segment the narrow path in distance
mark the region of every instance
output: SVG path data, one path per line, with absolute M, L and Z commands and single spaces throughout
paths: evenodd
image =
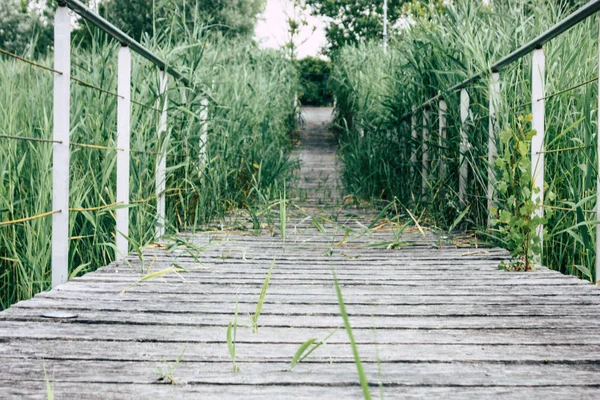
M 339 190 L 334 151 L 322 118 L 328 110 L 306 110 L 306 129 L 301 136 L 301 188 L 307 191 L 306 200 L 290 206 L 285 232 L 256 235 L 249 232 L 209 232 L 185 235 L 179 242 L 153 246 L 123 262 L 117 262 L 14 306 L 0 314 L 0 398 L 47 398 L 47 386 L 51 386 L 56 399 L 176 398 L 181 399 L 362 399 L 352 349 L 342 320 L 331 272 L 337 273 L 362 362 L 374 398 L 431 399 L 532 398 L 600 398 L 600 299 L 597 288 L 580 280 L 544 269 L 529 273 L 509 273 L 497 270 L 498 262 L 508 256 L 504 249 L 466 247 L 469 243 L 456 240 L 439 240 L 433 233 L 382 220 L 372 224 L 373 213 L 338 205 Z M 300 346 L 310 339 L 321 340 L 330 339 L 289 372 L 290 362 Z M 265 279 L 272 265 L 273 270 L 263 307 L 253 328 L 253 318 Z M 182 267 L 188 271 L 140 281 L 147 273 Z M 330 197 L 319 194 L 324 187 L 330 190 Z

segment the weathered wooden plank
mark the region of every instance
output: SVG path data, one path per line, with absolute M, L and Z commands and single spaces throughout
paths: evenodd
M 491 380 L 498 386 L 513 387 L 523 386 L 534 387 L 561 386 L 580 386 L 584 382 L 600 385 L 600 364 L 557 364 L 543 363 L 535 366 L 520 364 L 504 364 L 501 369 L 496 363 L 464 363 L 456 362 L 451 372 L 446 363 L 406 363 L 384 364 L 379 372 L 378 364 L 365 364 L 365 374 L 375 388 L 380 382 L 387 387 L 436 386 L 448 386 L 455 385 L 459 387 L 487 386 Z M 289 371 L 289 363 L 264 363 L 240 362 L 240 372 L 233 372 L 231 363 L 186 362 L 184 352 L 182 361 L 172 373 L 177 384 L 198 385 L 271 385 L 355 386 L 357 382 L 356 366 L 352 363 L 320 363 L 308 362 L 299 364 L 294 370 Z M 12 365 L 0 364 L 0 375 L 13 382 L 24 380 L 45 382 L 44 368 L 57 384 L 63 382 L 75 383 L 146 384 L 158 383 L 164 380 L 160 373 L 169 374 L 169 363 L 109 361 L 80 361 L 76 367 L 71 361 L 22 359 Z
M 586 293 L 590 296 L 599 296 L 599 291 L 591 285 L 549 285 L 542 287 L 533 285 L 513 286 L 480 286 L 476 289 L 471 286 L 446 286 L 432 285 L 396 287 L 365 285 L 347 286 L 343 288 L 344 296 L 363 295 L 371 295 L 378 293 L 400 296 L 405 295 L 461 295 L 465 296 L 473 293 L 493 295 L 555 295 L 562 295 L 567 296 L 575 291 L 580 294 Z M 179 294 L 191 295 L 213 293 L 226 293 L 235 295 L 237 293 L 260 293 L 261 284 L 230 284 L 226 281 L 215 284 L 190 284 L 186 285 L 157 281 L 153 286 L 148 282 L 141 283 L 128 289 L 124 296 L 132 293 Z M 109 283 L 100 283 L 78 281 L 59 286 L 56 290 L 60 292 L 80 292 L 91 293 L 98 292 L 119 295 L 128 285 Z M 269 293 L 285 295 L 293 291 L 297 293 L 303 293 L 307 295 L 332 293 L 332 284 L 327 285 L 308 285 L 304 287 L 277 285 L 269 287 Z
M 363 399 L 361 389 L 357 384 L 352 387 L 332 387 L 295 385 L 287 386 L 273 385 L 249 387 L 245 385 L 154 385 L 134 384 L 130 385 L 114 384 L 87 384 L 60 382 L 55 384 L 56 398 L 71 398 L 75 392 L 78 398 L 83 400 L 94 399 L 104 400 L 121 399 L 135 393 L 135 398 L 175 398 L 185 400 L 196 400 L 200 398 L 221 399 L 237 399 L 242 398 L 251 400 L 268 398 L 279 399 L 293 399 L 310 400 L 326 398 L 335 399 Z M 443 398 L 448 400 L 497 399 L 530 399 L 543 398 L 548 400 L 561 399 L 593 399 L 598 392 L 597 387 L 577 385 L 572 386 L 523 387 L 509 387 L 488 385 L 484 387 L 457 387 L 453 385 L 444 387 L 440 386 L 398 387 L 384 388 L 384 399 L 396 399 L 419 400 L 437 398 Z M 46 399 L 45 383 L 25 381 L 11 387 L 12 382 L 0 383 L 0 397 L 11 398 Z M 373 398 L 379 398 L 379 390 L 376 386 L 371 388 Z
M 546 328 L 532 329 L 522 328 L 472 329 L 435 329 L 427 330 L 405 329 L 387 329 L 355 328 L 356 343 L 417 344 L 455 344 L 542 345 L 553 344 L 576 345 L 600 344 L 600 339 L 593 328 Z M 22 325 L 11 323 L 0 334 L 0 338 L 12 338 L 27 337 L 29 333 L 45 340 L 56 339 L 90 339 L 129 341 L 167 341 L 195 343 L 217 343 L 225 341 L 226 325 L 218 326 L 205 326 L 195 331 L 184 325 L 175 326 L 171 325 L 149 324 L 139 327 L 132 327 L 125 323 L 114 323 L 109 326 L 102 320 L 92 321 L 88 323 L 51 323 L 47 322 L 26 324 L 44 332 L 35 333 L 33 329 L 23 329 Z M 325 338 L 336 329 L 294 327 L 288 328 L 261 326 L 258 334 L 245 327 L 250 323 L 249 318 L 243 317 L 239 320 L 238 343 L 294 343 L 300 345 L 311 337 Z M 348 343 L 346 333 L 339 329 L 328 341 L 328 343 Z M 17 334 L 6 334 L 7 330 L 19 332 Z
M 215 343 L 203 343 L 189 342 L 182 338 L 178 341 L 155 341 L 151 339 L 141 338 L 119 341 L 119 337 L 125 339 L 125 331 L 119 336 L 117 326 L 105 332 L 112 339 L 104 340 L 76 339 L 77 334 L 64 333 L 65 339 L 59 340 L 36 340 L 35 335 L 40 339 L 46 335 L 33 332 L 31 337 L 20 339 L 16 338 L 0 343 L 0 355 L 5 359 L 30 358 L 68 360 L 107 360 L 163 362 L 167 360 L 174 361 L 186 348 L 186 361 L 209 362 L 231 362 L 225 338 L 227 329 L 223 328 L 223 341 Z M 474 345 L 454 344 L 376 344 L 366 343 L 358 346 L 361 359 L 366 363 L 375 363 L 379 360 L 384 363 L 417 362 L 492 362 L 505 363 L 509 362 L 524 363 L 600 363 L 600 345 L 503 345 L 481 344 Z M 239 343 L 236 347 L 236 360 L 256 363 L 290 362 L 300 344 L 282 343 Z M 312 362 L 354 362 L 350 345 L 332 343 L 310 355 Z
M 497 286 L 534 286 L 538 287 L 547 286 L 586 286 L 590 284 L 580 280 L 572 279 L 556 279 L 540 277 L 531 275 L 523 277 L 510 276 L 495 278 L 493 282 L 487 281 L 475 281 L 468 279 L 445 280 L 442 282 L 429 279 L 391 279 L 384 277 L 372 278 L 366 283 L 364 279 L 356 278 L 345 278 L 339 282 L 344 287 L 354 286 L 393 287 L 407 287 L 441 285 L 445 287 L 453 286 L 458 287 L 465 286 L 473 288 Z M 329 277 L 323 279 L 306 277 L 299 277 L 289 278 L 278 276 L 274 273 L 271 278 L 272 286 L 289 286 L 294 287 L 305 286 L 332 285 L 333 278 Z M 126 277 L 122 278 L 118 276 L 103 275 L 101 276 L 85 276 L 73 279 L 72 282 L 113 283 L 126 287 L 137 280 Z M 264 276 L 242 277 L 228 277 L 227 285 L 262 285 L 264 281 Z M 195 280 L 189 280 L 186 284 L 193 284 L 198 286 L 222 283 L 222 278 L 217 276 L 203 276 Z M 165 277 L 161 279 L 151 280 L 144 282 L 145 286 L 161 285 L 172 280 L 187 281 L 185 275 L 181 274 L 177 276 Z M 162 269 L 151 270 L 155 272 Z
M 346 295 L 344 300 L 347 305 L 361 304 L 366 305 L 427 305 L 470 304 L 518 306 L 524 304 L 535 305 L 533 304 L 562 306 L 571 303 L 585 305 L 600 304 L 600 296 L 577 294 L 568 295 L 532 294 L 470 294 L 441 295 L 408 294 L 404 293 L 400 296 L 393 294 L 355 294 L 351 296 Z M 123 307 L 136 307 L 135 303 L 143 302 L 146 308 L 159 310 L 168 310 L 172 306 L 202 303 L 216 303 L 231 302 L 236 293 L 199 293 L 192 297 L 183 297 L 178 294 L 156 294 L 157 303 L 148 304 L 146 295 L 130 291 L 121 296 L 117 296 L 113 293 L 100 292 L 62 291 L 42 292 L 35 297 L 36 300 L 51 299 L 59 301 L 61 306 L 66 308 L 71 307 L 84 308 L 88 306 L 95 306 L 97 302 L 99 308 L 114 302 L 121 304 L 132 303 Z M 265 302 L 276 304 L 339 304 L 333 293 L 325 293 L 321 294 L 313 293 L 309 296 L 304 293 L 275 294 L 268 292 Z M 257 303 L 258 290 L 251 293 L 245 292 L 237 293 L 238 303 Z M 28 302 L 22 302 L 15 306 L 34 307 Z
M 554 305 L 537 304 L 531 305 L 524 303 L 518 306 L 499 304 L 474 304 L 428 305 L 347 304 L 348 314 L 355 317 L 382 316 L 450 316 L 454 317 L 469 316 L 594 316 L 598 313 L 598 304 L 584 305 L 580 304 L 576 309 L 572 310 Z M 215 314 L 231 314 L 235 306 L 235 295 L 221 303 L 191 303 L 176 305 L 170 304 L 168 308 L 163 307 L 157 310 L 156 305 L 129 307 L 120 302 L 96 304 L 74 304 L 65 306 L 64 302 L 38 299 L 11 308 L 0 316 L 0 320 L 9 320 L 13 317 L 35 318 L 41 314 L 39 310 L 56 309 L 69 309 L 81 311 L 81 317 L 94 311 L 98 312 L 90 318 L 98 318 L 102 319 L 104 315 L 114 318 L 125 318 L 129 321 L 135 321 L 137 313 L 152 313 L 157 316 L 161 311 L 169 316 L 173 314 L 185 314 L 189 316 L 196 313 L 201 316 Z M 260 315 L 288 315 L 335 316 L 339 314 L 339 304 L 293 304 L 275 303 L 266 298 Z M 258 300 L 257 295 L 255 301 L 251 302 L 238 304 L 239 312 L 243 314 L 250 314 L 255 311 Z M 118 316 L 110 311 L 122 311 Z M 125 311 L 132 313 L 131 317 L 124 314 Z

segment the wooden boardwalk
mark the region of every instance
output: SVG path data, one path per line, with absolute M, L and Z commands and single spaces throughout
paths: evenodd
M 543 398 L 548 399 L 600 398 L 600 298 L 597 288 L 580 280 L 543 269 L 532 273 L 506 273 L 496 268 L 507 253 L 501 249 L 456 247 L 459 240 L 411 230 L 399 235 L 391 225 L 365 230 L 374 213 L 337 206 L 330 201 L 340 193 L 331 182 L 337 181 L 331 141 L 316 138 L 324 132 L 319 120 L 325 113 L 308 110 L 308 130 L 303 133 L 304 151 L 299 186 L 308 191 L 305 202 L 289 218 L 285 245 L 280 236 L 254 235 L 247 232 L 210 232 L 185 236 L 195 244 L 170 250 L 161 245 L 148 248 L 142 256 L 146 270 L 159 271 L 177 264 L 190 271 L 140 282 L 142 263 L 135 254 L 128 259 L 129 264 L 116 263 L 0 312 L 0 398 L 47 398 L 47 386 L 51 385 L 56 399 L 189 398 L 353 399 L 362 397 L 347 333 L 342 329 L 289 373 L 288 367 L 299 345 L 311 338 L 323 339 L 342 325 L 331 270 L 337 272 L 373 397 L 415 399 Z M 256 334 L 248 326 L 259 297 L 263 281 L 272 263 L 274 268 Z M 235 359 L 241 371 L 234 373 L 226 339 L 227 325 L 234 317 L 236 298 L 239 311 Z M 331 195 L 323 195 L 323 185 L 331 187 Z M 391 241 L 397 249 L 386 248 Z

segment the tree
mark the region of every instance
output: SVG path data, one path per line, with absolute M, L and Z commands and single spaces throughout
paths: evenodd
M 331 62 L 312 57 L 306 57 L 296 62 L 300 84 L 300 100 L 304 105 L 323 106 L 330 105 L 333 101 L 333 97 L 331 92 L 328 87 L 328 81 L 331 71 Z
M 309 25 L 308 21 L 309 11 L 308 7 L 303 0 L 290 0 L 291 6 L 289 12 L 286 8 L 286 18 L 288 26 L 288 39 L 283 48 L 288 52 L 290 59 L 295 60 L 297 56 L 297 52 L 298 48 L 307 41 L 310 37 L 300 37 L 303 27 L 307 27 Z M 313 25 L 311 35 L 317 29 Z
M 311 7 L 313 14 L 327 17 L 328 25 L 325 33 L 329 43 L 328 53 L 333 53 L 344 45 L 355 44 L 364 40 L 383 38 L 383 0 L 306 0 L 306 4 Z M 396 23 L 403 15 L 402 6 L 407 0 L 388 0 L 388 17 L 390 26 Z
M 35 53 L 45 53 L 52 44 L 52 25 L 45 14 L 40 12 L 38 8 L 34 7 L 36 2 L 20 0 L 0 0 L 0 48 L 13 53 L 22 54 L 29 49 Z
M 215 31 L 231 36 L 249 36 L 253 34 L 258 15 L 264 8 L 265 0 L 131 0 L 127 1 L 115 0 L 106 0 L 100 3 L 99 12 L 118 27 L 122 29 L 138 41 L 144 34 L 153 35 L 155 30 L 163 30 L 168 27 L 173 18 L 182 18 L 189 24 L 195 23 L 196 17 L 212 25 Z

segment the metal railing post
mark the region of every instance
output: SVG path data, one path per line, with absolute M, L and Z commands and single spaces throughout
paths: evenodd
M 68 281 L 69 269 L 69 158 L 70 120 L 70 53 L 71 47 L 70 43 L 71 27 L 69 13 L 67 7 L 59 4 L 55 14 L 54 23 L 54 69 L 60 73 L 54 72 L 54 98 L 53 131 L 53 160 L 52 174 L 53 178 L 52 195 L 52 209 L 61 211 L 52 215 L 52 288 Z
M 534 203 L 539 202 L 540 206 L 534 211 L 533 216 L 543 217 L 544 213 L 543 207 L 544 197 L 544 181 L 545 159 L 543 151 L 545 131 L 545 92 L 544 88 L 545 82 L 545 57 L 543 49 L 541 47 L 533 51 L 532 66 L 532 129 L 536 131 L 536 135 L 532 138 L 531 149 L 531 159 L 532 199 Z M 543 243 L 543 225 L 539 224 L 536 230 L 537 235 Z M 542 250 L 535 258 L 533 262 L 537 265 L 541 264 L 542 260 Z
M 167 132 L 167 111 L 168 103 L 167 96 L 168 76 L 165 70 L 161 69 L 159 73 L 159 88 L 158 97 L 159 109 L 162 110 L 158 126 L 158 134 L 159 152 L 156 167 L 156 191 L 157 205 L 156 238 L 164 237 L 166 225 L 166 199 L 165 195 L 166 185 L 166 141 L 164 137 Z
M 417 141 L 418 137 L 417 130 L 417 119 L 416 112 L 414 109 L 411 118 L 411 147 L 410 145 L 411 151 L 411 176 L 414 181 L 416 181 L 417 161 Z
M 444 160 L 445 155 L 444 146 L 448 147 L 447 146 L 447 120 L 446 122 L 447 105 L 446 101 L 440 98 L 439 105 L 439 136 L 438 140 L 439 148 L 439 176 L 442 183 L 445 179 L 446 167 L 445 158 Z
M 117 151 L 117 192 L 116 199 L 117 203 L 121 203 L 119 207 L 116 211 L 116 259 L 124 258 L 128 255 L 129 245 L 128 241 L 129 231 L 129 207 L 130 161 L 130 124 L 131 116 L 130 112 L 131 106 L 131 53 L 128 46 L 122 44 L 118 54 L 118 93 L 117 126 L 117 147 L 123 151 Z
M 208 107 L 209 103 L 207 98 L 201 98 L 201 106 L 200 117 L 201 123 L 200 146 L 200 168 L 203 174 L 207 163 L 207 152 L 208 144 L 207 140 L 208 126 Z
M 469 172 L 466 160 L 466 155 L 469 148 L 469 144 L 466 129 L 466 125 L 469 114 L 470 98 L 466 89 L 462 89 L 460 96 L 460 117 L 461 121 L 460 128 L 460 144 L 459 167 L 459 202 L 462 207 L 466 207 L 466 195 L 468 178 Z
M 429 155 L 428 151 L 429 133 L 429 108 L 425 107 L 423 110 L 423 118 L 422 141 L 422 169 L 423 167 L 422 176 L 422 198 L 424 201 L 427 197 L 427 193 L 429 173 Z
M 495 198 L 495 170 L 494 166 L 497 153 L 497 141 L 496 128 L 497 124 L 496 117 L 497 109 L 500 103 L 500 84 L 499 79 L 500 77 L 498 72 L 492 72 L 489 90 L 489 115 L 488 138 L 488 181 L 487 200 L 488 222 L 488 229 L 491 225 L 492 214 L 491 212 Z

